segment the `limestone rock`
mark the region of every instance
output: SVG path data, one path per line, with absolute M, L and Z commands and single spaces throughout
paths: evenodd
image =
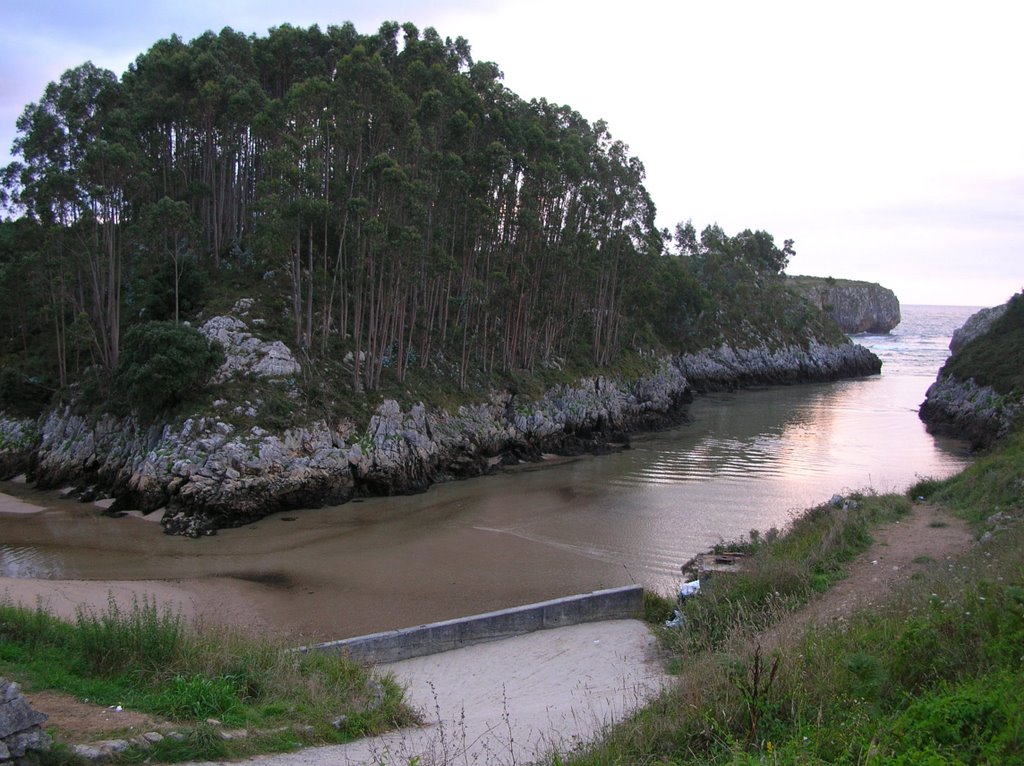
M 430 410 L 420 403 L 403 408 L 395 400 L 383 400 L 367 424 L 314 422 L 277 433 L 258 427 L 232 426 L 216 416 L 219 408 L 176 424 L 145 427 L 131 418 L 84 418 L 67 409 L 50 412 L 41 422 L 35 460 L 37 487 L 88 483 L 117 498 L 109 511 L 165 509 L 162 524 L 168 533 L 196 537 L 215 533 L 218 528 L 244 525 L 276 511 L 344 502 L 357 495 L 390 495 L 421 491 L 438 482 L 482 475 L 502 465 L 539 460 L 545 452 L 566 455 L 620 449 L 631 432 L 673 426 L 683 422 L 693 389 L 733 388 L 749 384 L 828 380 L 877 372 L 880 364 L 869 351 L 851 344 L 835 347 L 812 343 L 808 348 L 721 348 L 661 361 L 653 371 L 632 381 L 600 375 L 553 387 L 538 399 L 526 399 L 514 391 L 493 391 L 481 401 L 458 407 L 456 411 Z M 219 318 L 210 326 L 240 332 L 238 320 Z
M 969 317 L 963 325 L 954 331 L 949 345 L 950 351 L 954 354 L 958 353 L 963 347 L 976 338 L 988 331 L 992 324 L 1005 314 L 1009 304 L 1003 304 L 998 306 L 982 309 Z
M 788 346 L 777 349 L 762 347 L 739 349 L 724 345 L 719 348 L 681 356 L 676 360 L 680 369 L 694 388 L 699 391 L 728 390 L 755 384 L 781 384 L 836 380 L 841 378 L 877 374 L 881 368 L 881 361 L 866 348 L 851 343 L 833 347 L 812 342 L 807 349 L 796 346 Z
M 207 339 L 218 342 L 224 348 L 225 360 L 215 375 L 215 381 L 223 381 L 235 376 L 253 375 L 264 378 L 289 378 L 301 374 L 301 367 L 289 348 L 281 341 L 262 341 L 248 332 L 247 324 L 233 317 L 219 316 L 210 319 L 198 328 Z
M 930 432 L 944 434 L 969 440 L 973 448 L 983 448 L 1008 434 L 1014 423 L 1024 412 L 1024 400 L 1017 394 L 1001 394 L 989 386 L 981 385 L 972 378 L 960 380 L 947 373 L 945 365 L 938 373 L 936 381 L 929 388 L 918 413 Z M 1012 301 L 1023 299 L 1017 294 L 1005 304 L 976 312 L 953 335 L 950 345 L 953 358 L 969 344 L 985 335 L 996 321 L 1004 316 Z
M 893 291 L 878 284 L 861 281 L 798 276 L 790 278 L 789 285 L 832 318 L 848 334 L 865 333 L 887 333 L 901 322 L 900 304 Z
M 1009 433 L 1013 423 L 1023 410 L 1021 402 L 999 394 L 988 386 L 980 386 L 972 379 L 959 381 L 948 375 L 940 377 L 929 388 L 918 413 L 931 432 L 966 438 L 974 448 L 984 447 Z
M 27 756 L 32 757 L 32 753 L 45 752 L 51 747 L 52 740 L 40 727 L 48 719 L 44 713 L 33 710 L 17 684 L 0 677 L 0 762 L 19 764 L 28 762 Z

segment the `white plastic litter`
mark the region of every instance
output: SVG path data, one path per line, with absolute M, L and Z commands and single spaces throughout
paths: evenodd
M 700 589 L 700 580 L 693 580 L 695 581 L 685 582 L 680 585 L 679 592 L 680 598 L 687 598 L 697 594 Z

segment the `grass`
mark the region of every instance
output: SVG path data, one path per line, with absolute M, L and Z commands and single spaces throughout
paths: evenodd
M 334 655 L 297 653 L 278 643 L 223 629 L 186 625 L 181 618 L 145 598 L 122 610 L 112 599 L 100 614 L 81 610 L 73 623 L 58 620 L 39 607 L 33 609 L 0 603 L 0 675 L 18 679 L 29 690 L 53 689 L 105 706 L 118 705 L 170 720 L 185 736 L 182 741 L 166 739 L 151 750 L 126 753 L 125 760 L 150 758 L 163 762 L 245 756 L 250 753 L 292 749 L 302 745 L 343 742 L 413 722 L 413 714 L 402 702 L 402 692 L 391 679 L 375 680 L 363 667 Z M 215 719 L 227 728 L 246 728 L 251 736 L 226 742 L 208 720 Z
M 1018 430 L 1004 441 L 997 450 L 976 461 L 959 474 L 944 481 L 924 479 L 911 488 L 910 493 L 916 497 L 922 497 L 949 507 L 980 531 L 990 517 L 1000 513 L 1020 513 L 1024 506 L 1024 431 Z
M 665 631 L 663 637 L 670 650 L 687 657 L 703 652 L 718 651 L 741 636 L 753 636 L 776 622 L 780 616 L 802 605 L 815 593 L 826 589 L 844 574 L 844 565 L 870 544 L 870 528 L 880 523 L 897 519 L 908 512 L 911 503 L 905 498 L 893 496 L 857 495 L 850 510 L 825 504 L 813 509 L 795 521 L 786 535 L 780 535 L 774 530 L 763 536 L 752 532 L 750 539 L 722 547 L 746 553 L 745 570 L 727 578 L 711 578 L 703 585 L 700 598 L 687 600 L 681 609 L 687 629 L 680 631 Z
M 941 371 L 941 375 L 949 374 L 958 380 L 974 379 L 979 385 L 991 387 L 1000 394 L 1011 395 L 1018 401 L 1024 391 L 1024 294 L 1017 294 L 1010 299 L 1006 312 L 994 322 L 987 332 L 972 341 L 948 359 Z
M 1024 438 L 1019 435 L 954 478 L 919 482 L 910 492 L 943 503 L 993 536 L 954 563 L 935 561 L 923 555 L 907 584 L 870 611 L 861 611 L 838 626 L 811 629 L 769 653 L 760 650 L 759 634 L 818 588 L 842 576 L 844 564 L 866 546 L 873 525 L 899 516 L 907 507 L 905 497 L 863 497 L 853 513 L 822 506 L 800 519 L 786 535 L 743 541 L 750 563 L 748 572 L 708 581 L 700 596 L 684 604 L 685 629 L 663 632 L 680 680 L 629 720 L 608 730 L 602 742 L 582 754 L 556 760 L 563 764 L 997 764 L 1024 762 L 1024 498 Z

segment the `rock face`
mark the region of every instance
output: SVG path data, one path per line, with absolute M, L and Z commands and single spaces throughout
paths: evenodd
M 872 353 L 862 346 L 851 344 L 831 347 L 812 342 L 807 350 L 793 346 L 772 350 L 766 348 L 734 349 L 728 346 L 679 357 L 676 363 L 696 391 L 728 390 L 753 385 L 780 384 L 827 381 L 880 373 L 881 361 Z
M 1007 434 L 1024 410 L 1024 403 L 1019 396 L 1003 394 L 986 385 L 980 385 L 972 378 L 961 380 L 948 373 L 945 366 L 939 371 L 936 382 L 928 388 L 925 400 L 920 407 L 919 414 L 930 432 L 968 439 L 974 449 L 983 448 Z M 996 321 L 1005 315 L 1010 306 L 1009 302 L 1000 306 L 984 309 L 971 316 L 962 327 L 954 332 L 950 345 L 953 357 L 957 355 L 969 344 L 985 335 Z
M 265 378 L 288 378 L 301 374 L 301 367 L 288 347 L 280 341 L 264 342 L 249 333 L 247 325 L 238 318 L 219 316 L 210 319 L 198 328 L 207 339 L 217 341 L 224 348 L 225 360 L 216 374 L 215 380 L 221 382 L 231 377 L 249 374 Z
M 919 410 L 919 415 L 931 433 L 943 434 L 968 439 L 974 449 L 984 448 L 1008 433 L 1014 421 L 1021 413 L 1021 402 L 999 394 L 990 387 L 977 385 L 974 380 L 959 381 L 948 375 L 940 374 L 939 379 L 929 387 L 926 397 Z
M 52 413 L 42 423 L 34 477 L 38 487 L 60 486 L 70 482 L 97 484 L 118 498 L 110 510 L 167 508 L 162 522 L 169 533 L 199 536 L 220 527 L 240 525 L 279 510 L 343 502 L 356 495 L 388 495 L 422 491 L 435 482 L 484 474 L 504 463 L 539 459 L 544 452 L 567 454 L 603 451 L 628 441 L 627 432 L 681 423 L 689 393 L 686 380 L 676 367 L 666 362 L 654 373 L 631 383 L 601 377 L 581 380 L 576 386 L 556 386 L 537 401 L 521 401 L 515 393 L 494 393 L 487 403 L 461 407 L 454 413 L 428 411 L 421 403 L 404 410 L 393 400 L 384 400 L 364 431 L 351 422 L 331 426 L 321 421 L 277 436 L 255 426 L 245 431 L 212 417 L 189 419 L 179 428 L 143 429 L 134 420 L 106 418 L 91 422 L 66 410 Z
M 789 278 L 789 285 L 835 320 L 842 330 L 848 334 L 863 333 L 887 333 L 901 322 L 900 304 L 893 291 L 874 283 L 850 280 L 798 276 Z
M 955 354 L 971 341 L 988 331 L 992 324 L 1006 313 L 1009 304 L 1003 304 L 995 307 L 982 309 L 969 317 L 963 326 L 954 331 L 949 346 L 951 352 Z
M 117 499 L 109 511 L 165 509 L 162 522 L 167 533 L 195 536 L 214 533 L 217 528 L 242 525 L 276 511 L 344 502 L 355 496 L 404 494 L 424 490 L 435 482 L 481 475 L 508 464 L 539 460 L 544 453 L 573 454 L 617 449 L 628 443 L 628 433 L 681 424 L 692 389 L 709 390 L 753 385 L 818 381 L 878 373 L 881 362 L 866 349 L 850 344 L 833 346 L 811 343 L 808 348 L 722 348 L 662 360 L 651 373 L 630 381 L 601 375 L 554 387 L 537 400 L 526 400 L 513 391 L 493 391 L 485 401 L 459 407 L 455 412 L 430 411 L 420 403 L 404 408 L 391 399 L 382 402 L 367 424 L 315 422 L 280 433 L 230 423 L 210 412 L 174 425 L 144 427 L 132 418 L 86 418 L 66 409 L 48 413 L 31 430 L 9 426 L 33 461 L 30 476 L 39 488 L 89 485 Z M 229 347 L 228 362 L 217 375 L 256 374 L 270 353 L 247 333 L 241 320 L 214 318 L 203 329 Z M 286 363 L 274 368 L 273 378 L 286 373 L 294 359 L 290 353 L 272 356 Z M 234 407 L 233 413 L 249 416 L 245 407 Z M 214 402 L 214 412 L 228 403 Z
M 52 743 L 51 738 L 40 728 L 47 719 L 46 715 L 32 709 L 27 700 L 21 692 L 19 685 L 0 677 L 0 766 L 36 763 L 35 754 L 49 750 Z

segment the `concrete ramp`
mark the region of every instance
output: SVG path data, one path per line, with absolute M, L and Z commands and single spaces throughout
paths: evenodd
M 447 651 L 485 642 L 509 638 L 540 630 L 565 627 L 594 621 L 632 619 L 641 616 L 643 609 L 643 587 L 635 585 L 597 591 L 487 613 L 302 647 L 301 651 L 318 651 L 342 653 L 356 661 L 371 664 L 388 663 Z

